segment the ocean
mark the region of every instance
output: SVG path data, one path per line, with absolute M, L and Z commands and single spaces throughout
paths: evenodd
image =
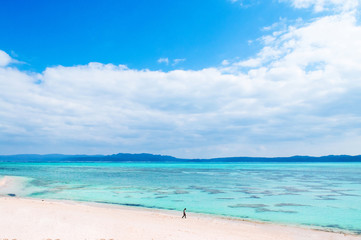
M 329 230 L 349 232 L 361 234 L 361 163 L 130 163 L 108 162 L 72 162 L 50 163 L 12 163 L 0 162 L 0 195 L 49 199 L 58 199 L 115 204 L 140 207 L 163 209 L 179 210 L 181 217 L 184 207 L 189 212 L 211 214 L 222 216 L 292 225 L 300 225 Z

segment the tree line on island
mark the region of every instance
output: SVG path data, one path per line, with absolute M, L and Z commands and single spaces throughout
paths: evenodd
M 52 154 L 47 154 L 43 155 L 37 154 L 29 154 L 7 155 L 0 155 L 0 162 L 159 162 L 170 163 L 187 162 L 200 163 L 204 162 L 211 163 L 219 163 L 246 162 L 250 163 L 255 162 L 272 162 L 279 163 L 286 162 L 284 163 L 301 162 L 361 162 L 361 155 L 352 156 L 350 155 L 331 155 L 318 157 L 310 156 L 273 157 L 228 157 L 220 158 L 198 159 L 190 159 L 180 158 L 164 155 L 159 155 L 144 153 L 139 154 L 121 153 L 110 155 L 74 155 Z

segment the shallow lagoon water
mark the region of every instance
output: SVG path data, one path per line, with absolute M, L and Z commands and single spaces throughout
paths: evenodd
M 155 208 L 182 210 L 185 206 L 190 212 L 204 213 L 289 224 L 303 225 L 361 233 L 361 163 L 120 163 L 109 162 L 105 163 L 0 163 L 0 195 L 13 194 L 26 197 L 75 200 L 82 201 L 98 202 Z M 11 180 L 12 184 L 2 184 L 6 179 Z M 4 176 L 17 176 L 22 178 L 13 178 Z

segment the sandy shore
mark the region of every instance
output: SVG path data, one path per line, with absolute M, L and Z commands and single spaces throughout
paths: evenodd
M 259 223 L 200 215 L 188 213 L 188 219 L 181 219 L 181 212 L 157 210 L 147 210 L 147 209 L 97 204 L 86 204 L 67 201 L 59 201 L 2 197 L 0 201 L 0 239 L 33 240 L 54 239 L 67 240 L 88 240 L 111 239 L 116 240 L 125 239 L 130 240 L 135 239 L 140 240 L 144 239 L 165 240 L 179 239 L 186 240 L 210 240 L 215 239 L 224 240 L 228 239 L 247 240 L 281 240 L 318 239 L 322 240 L 341 239 L 361 239 L 361 236 L 357 236 L 338 233 L 327 232 L 303 228 L 264 223 Z

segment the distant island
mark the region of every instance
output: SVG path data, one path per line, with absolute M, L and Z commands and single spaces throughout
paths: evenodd
M 209 163 L 216 162 L 220 163 L 222 162 L 226 163 L 239 162 L 283 162 L 287 163 L 298 162 L 361 162 L 361 155 L 354 156 L 346 155 L 333 155 L 317 157 L 309 156 L 276 157 L 227 157 L 221 158 L 199 159 L 186 159 L 163 155 L 159 155 L 144 153 L 139 154 L 121 153 L 110 155 L 74 155 L 52 154 L 47 154 L 43 155 L 37 154 L 2 155 L 0 155 L 0 162 L 165 162 L 169 163 L 176 162 L 189 162 L 200 163 L 204 162 Z

